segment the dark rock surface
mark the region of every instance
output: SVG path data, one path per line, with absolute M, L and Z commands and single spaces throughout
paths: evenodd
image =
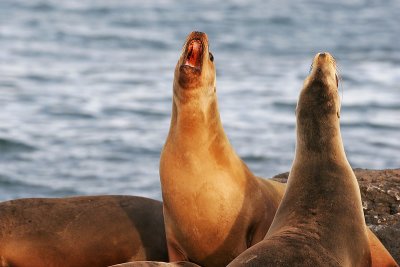
M 397 262 L 400 262 L 400 169 L 373 170 L 363 169 L 354 169 L 355 174 L 359 183 L 362 198 L 365 220 L 368 226 L 377 236 L 393 256 Z M 281 182 L 287 182 L 288 172 L 274 176 L 272 179 Z

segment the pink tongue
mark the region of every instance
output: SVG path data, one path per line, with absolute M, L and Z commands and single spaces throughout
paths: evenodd
M 188 65 L 192 67 L 200 67 L 200 62 L 202 50 L 202 46 L 200 41 L 196 40 L 194 40 L 189 43 L 188 49 L 187 58 L 185 62 L 185 65 Z

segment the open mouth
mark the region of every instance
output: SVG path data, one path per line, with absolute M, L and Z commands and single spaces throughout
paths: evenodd
M 198 39 L 192 39 L 187 46 L 187 50 L 186 59 L 183 65 L 192 67 L 200 70 L 202 61 L 203 47 L 202 42 Z

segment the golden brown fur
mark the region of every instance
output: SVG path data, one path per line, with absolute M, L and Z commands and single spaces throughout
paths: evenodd
M 132 260 L 157 260 L 164 261 L 168 260 L 161 202 L 145 198 L 128 196 L 91 196 L 54 199 L 20 199 L 0 203 L 0 267 L 102 267 Z
M 314 59 L 312 70 L 301 91 L 297 108 L 297 131 L 296 154 L 288 181 L 287 189 L 271 226 L 264 240 L 240 255 L 228 266 L 358 266 L 362 267 L 371 266 L 371 256 L 366 227 L 363 215 L 359 188 L 354 174 L 346 158 L 341 138 L 339 123 L 339 99 L 337 91 L 337 81 L 335 61 L 328 53 L 319 53 Z
M 385 248 L 381 242 L 376 236 L 369 228 L 367 232 L 368 235 L 371 254 L 372 263 L 371 267 L 399 267 L 399 266 L 394 259 L 387 249 Z
M 161 155 L 160 172 L 164 205 L 164 215 L 170 261 L 189 260 L 203 266 L 224 266 L 247 248 L 262 240 L 267 231 L 279 204 L 284 186 L 273 181 L 263 181 L 253 175 L 232 148 L 224 132 L 219 116 L 216 93 L 215 68 L 208 51 L 208 39 L 204 33 L 193 32 L 188 37 L 176 67 L 173 89 L 173 104 L 170 131 Z M 191 47 L 195 47 L 193 52 L 201 54 L 193 56 L 198 60 L 190 60 Z M 202 45 L 201 49 L 193 44 L 194 40 L 200 40 Z M 185 62 L 192 63 L 196 67 L 186 66 Z

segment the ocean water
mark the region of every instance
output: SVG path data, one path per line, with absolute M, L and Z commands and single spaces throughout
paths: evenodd
M 342 79 L 340 87 L 342 98 L 341 129 L 348 158 L 353 167 L 378 169 L 400 167 L 400 1 L 347 0 L 325 1 L 308 0 L 300 1 L 281 0 L 267 1 L 183 1 L 161 0 L 144 1 L 108 0 L 1 0 L 0 5 L 0 200 L 27 197 L 52 197 L 93 194 L 129 194 L 161 199 L 158 171 L 159 155 L 169 128 L 171 106 L 173 71 L 186 35 L 194 30 L 205 31 L 209 36 L 211 49 L 214 54 L 217 68 L 217 87 L 221 116 L 226 131 L 237 152 L 257 175 L 267 177 L 289 170 L 294 156 L 295 140 L 295 107 L 301 84 L 308 73 L 314 53 L 327 50 L 336 57 Z

